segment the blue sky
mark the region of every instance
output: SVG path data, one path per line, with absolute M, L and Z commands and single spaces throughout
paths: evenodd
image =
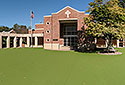
M 35 18 L 34 16 L 33 23 L 33 28 L 35 28 L 35 23 L 40 23 L 42 21 L 43 23 L 43 16 L 47 15 L 51 15 L 49 14 L 54 13 L 60 10 L 66 6 L 70 6 L 80 11 L 86 11 L 88 6 L 88 3 L 93 1 L 95 0 L 0 0 L 0 26 L 6 26 L 11 27 L 16 23 L 20 25 L 26 25 L 27 27 L 30 26 L 30 13 L 31 9 L 33 10 L 34 14 Z

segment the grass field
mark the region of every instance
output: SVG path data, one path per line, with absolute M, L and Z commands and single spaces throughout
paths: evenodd
M 106 55 L 99 55 L 95 53 L 81 53 L 70 51 L 64 52 L 66 51 L 52 51 L 46 50 L 39 48 L 20 48 L 16 49 L 6 49 L 0 50 L 0 85 L 125 85 L 125 48 L 121 49 L 118 50 L 124 54 L 121 55 L 108 56 Z

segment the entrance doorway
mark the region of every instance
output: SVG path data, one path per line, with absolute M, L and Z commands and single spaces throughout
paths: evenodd
M 72 47 L 77 45 L 76 41 L 77 43 L 77 37 L 64 37 L 64 46 L 71 46 Z
M 70 46 L 70 48 L 74 49 L 77 45 L 77 20 L 62 20 L 64 21 L 60 21 L 60 38 L 63 38 L 64 40 L 64 46 Z

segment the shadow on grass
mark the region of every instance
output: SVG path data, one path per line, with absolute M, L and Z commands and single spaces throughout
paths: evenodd
M 89 50 L 83 51 L 79 50 L 75 50 L 76 52 L 85 53 L 94 53 L 105 52 L 103 51 L 107 48 L 95 48 L 95 50 Z

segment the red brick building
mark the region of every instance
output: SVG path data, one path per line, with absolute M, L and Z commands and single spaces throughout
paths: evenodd
M 88 15 L 84 13 L 86 12 L 82 12 L 68 6 L 64 8 L 56 13 L 52 13 L 52 15 L 48 16 L 44 16 L 44 23 L 42 24 L 43 23 L 37 24 L 35 26 L 35 31 L 32 32 L 36 34 L 38 33 L 42 33 L 44 34 L 43 41 L 43 47 L 46 49 L 57 49 L 55 50 L 62 49 L 69 49 L 73 47 L 74 46 L 76 46 L 77 42 L 77 31 L 82 29 L 80 28 L 83 27 L 83 18 L 88 16 Z M 106 45 L 104 40 L 103 42 L 102 40 L 103 45 L 102 46 Z M 99 43 L 98 40 L 97 43 Z

